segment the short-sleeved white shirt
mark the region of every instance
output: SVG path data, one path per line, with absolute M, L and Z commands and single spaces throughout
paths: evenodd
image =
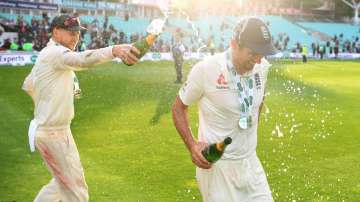
M 197 101 L 199 102 L 199 124 L 198 137 L 199 141 L 210 143 L 218 142 L 227 137 L 232 137 L 233 141 L 227 148 L 222 159 L 239 159 L 247 157 L 256 151 L 257 139 L 257 131 L 259 107 L 263 99 L 268 70 L 271 64 L 263 57 L 260 64 L 256 64 L 253 70 L 245 75 L 253 77 L 255 85 L 254 92 L 254 102 L 252 112 L 252 126 L 248 129 L 241 129 L 238 124 L 240 116 L 240 104 L 238 100 L 237 88 L 226 66 L 226 51 L 207 58 L 194 66 L 190 72 L 187 80 L 179 92 L 179 97 L 185 105 L 190 105 Z
M 40 52 L 36 62 L 32 70 L 25 80 L 22 88 L 31 95 L 35 103 L 34 118 L 39 126 L 47 126 L 51 127 L 56 126 L 62 126 L 69 125 L 74 116 L 74 106 L 73 102 L 74 98 L 73 94 L 74 82 L 74 71 L 83 70 L 95 64 L 113 59 L 112 51 L 112 47 L 110 47 L 94 50 L 90 50 L 82 52 L 75 52 L 65 47 L 50 40 L 46 47 Z

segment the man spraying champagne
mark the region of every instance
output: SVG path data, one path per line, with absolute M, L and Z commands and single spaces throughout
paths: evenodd
M 128 44 L 116 45 L 103 48 L 78 52 L 74 51 L 79 39 L 81 27 L 80 21 L 78 17 L 67 15 L 61 15 L 55 17 L 52 22 L 51 27 L 52 37 L 45 48 L 40 52 L 35 64 L 30 73 L 26 78 L 23 85 L 23 89 L 31 96 L 35 104 L 34 113 L 34 117 L 29 126 L 29 142 L 31 151 L 35 151 L 35 146 L 45 162 L 52 177 L 51 181 L 40 190 L 34 201 L 37 202 L 60 201 L 67 202 L 86 202 L 89 200 L 88 189 L 78 151 L 70 129 L 70 125 L 74 115 L 74 97 L 80 97 L 80 90 L 78 81 L 75 75 L 75 71 L 81 71 L 94 67 L 94 65 L 110 61 L 115 58 L 119 58 L 129 64 L 135 64 L 138 60 L 134 54 L 139 54 L 139 51 L 133 46 Z

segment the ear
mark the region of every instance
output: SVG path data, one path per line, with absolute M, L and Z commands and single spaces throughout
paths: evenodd
M 52 32 L 52 36 L 55 37 L 58 35 L 58 31 L 59 31 L 57 27 L 56 27 L 54 28 L 53 28 Z
M 238 46 L 237 41 L 235 39 L 231 39 L 231 48 L 234 49 Z
M 254 56 L 254 60 L 257 64 L 261 64 L 261 60 L 263 56 L 259 54 Z

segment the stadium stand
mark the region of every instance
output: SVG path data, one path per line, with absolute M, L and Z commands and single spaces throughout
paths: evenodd
M 314 44 L 320 44 L 332 42 L 335 44 L 338 39 L 340 46 L 345 46 L 349 43 L 351 47 L 349 48 L 344 47 L 339 49 L 342 51 L 359 52 L 360 47 L 359 40 L 359 27 L 348 24 L 340 23 L 304 22 L 294 22 L 280 16 L 265 15 L 260 17 L 268 24 L 270 29 L 273 34 L 273 41 L 281 51 L 295 52 L 305 44 L 310 48 Z M 184 32 L 184 43 L 189 50 L 196 51 L 200 47 L 204 45 L 208 46 L 213 42 L 217 50 L 224 50 L 228 45 L 232 35 L 232 28 L 239 18 L 235 16 L 207 16 L 205 17 L 200 17 L 192 21 L 195 26 L 193 30 L 191 23 L 185 18 L 170 17 L 168 21 L 168 28 L 162 35 L 154 47 L 153 51 L 165 52 L 170 50 L 170 47 L 173 41 L 172 36 L 174 31 Z M 88 48 L 94 48 L 116 43 L 124 43 L 133 42 L 140 39 L 146 35 L 146 28 L 152 19 L 146 18 L 136 18 L 132 17 L 127 20 L 121 17 L 113 16 L 106 17 L 102 16 L 80 15 L 81 20 L 88 28 L 87 32 L 83 34 L 83 39 Z M 20 15 L 5 13 L 0 13 L 0 19 L 5 20 L 12 21 L 17 27 L 21 26 L 21 22 L 25 22 L 27 31 L 34 34 L 24 40 L 33 40 L 35 49 L 40 50 L 46 43 L 41 43 L 40 47 L 35 45 L 38 32 L 33 30 L 43 27 L 43 16 Z M 323 40 L 315 36 L 314 32 L 337 38 L 331 38 L 331 40 Z M 25 42 L 19 35 L 19 45 Z M 33 25 L 33 21 L 37 21 L 38 26 Z M 198 31 L 200 39 L 195 36 Z M 47 20 L 51 21 L 51 17 Z
M 314 23 L 315 22 L 302 22 L 298 24 L 300 24 L 305 27 L 325 33 L 332 36 L 343 34 L 344 38 L 349 39 L 357 35 L 359 35 L 359 27 L 353 25 L 341 23 L 322 23 L 318 22 Z

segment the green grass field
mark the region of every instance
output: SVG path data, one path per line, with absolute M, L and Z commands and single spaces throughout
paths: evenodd
M 72 125 L 72 132 L 77 143 L 89 188 L 91 201 L 102 202 L 125 201 L 123 202 L 147 201 L 201 201 L 195 178 L 195 168 L 191 161 L 190 157 L 172 123 L 171 114 L 171 106 L 180 86 L 173 83 L 175 79 L 175 71 L 171 62 L 145 62 L 132 67 L 110 63 L 89 71 L 78 73 L 84 98 L 76 101 L 76 115 Z M 284 62 L 274 64 L 269 75 L 267 96 L 260 120 L 258 154 L 266 171 L 275 201 L 303 201 L 360 201 L 360 127 L 358 123 L 360 119 L 360 62 L 352 61 L 310 61 L 307 65 Z M 30 98 L 20 90 L 22 83 L 31 67 L 0 67 L 0 183 L 0 202 L 22 202 L 32 201 L 40 188 L 50 180 L 50 176 L 38 153 L 30 154 L 27 141 L 27 130 L 29 122 L 32 118 L 32 104 Z M 197 107 L 193 106 L 189 109 L 193 131 L 197 131 Z M 185 67 L 186 74 L 193 63 L 188 62 Z

